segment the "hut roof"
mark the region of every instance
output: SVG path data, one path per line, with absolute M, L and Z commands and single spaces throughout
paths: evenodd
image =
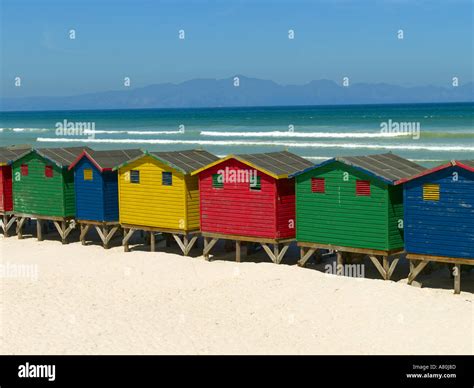
M 139 149 L 130 149 L 126 150 L 103 150 L 99 151 L 91 150 L 84 150 L 75 160 L 69 167 L 69 170 L 73 169 L 78 162 L 84 157 L 88 158 L 101 172 L 111 170 L 116 166 L 124 163 L 139 156 L 143 155 L 143 151 Z
M 390 152 L 389 153 L 363 156 L 338 157 L 330 159 L 301 172 L 294 174 L 295 176 L 307 171 L 324 166 L 325 165 L 337 161 L 360 170 L 381 180 L 389 184 L 394 185 L 401 183 L 400 181 L 421 172 L 426 169 L 424 167 Z
M 31 146 L 18 146 L 0 147 L 0 166 L 3 166 L 8 164 L 20 156 L 31 150 Z
M 78 155 L 84 151 L 93 151 L 87 147 L 67 147 L 65 148 L 35 148 L 22 153 L 10 162 L 15 161 L 23 157 L 32 152 L 34 152 L 55 164 L 60 168 L 67 167 L 74 162 Z
M 247 165 L 265 173 L 277 179 L 286 178 L 290 175 L 296 172 L 307 168 L 313 166 L 313 164 L 307 160 L 299 156 L 287 151 L 282 151 L 280 152 L 276 152 L 253 154 L 247 154 L 231 155 L 220 159 L 197 170 L 193 171 L 192 175 L 194 175 L 213 166 L 230 159 L 235 159 Z
M 463 160 L 461 161 L 453 160 L 443 164 L 429 169 L 425 169 L 421 172 L 412 176 L 402 179 L 396 183 L 403 183 L 425 176 L 435 172 L 443 170 L 450 167 L 457 166 L 469 171 L 474 172 L 474 160 Z
M 139 159 L 144 156 L 149 156 L 178 171 L 184 174 L 188 174 L 195 170 L 215 161 L 218 160 L 218 157 L 204 150 L 183 150 L 181 151 L 157 152 L 142 151 L 144 152 L 142 154 L 121 164 L 115 166 L 114 170 L 119 168 L 132 162 Z

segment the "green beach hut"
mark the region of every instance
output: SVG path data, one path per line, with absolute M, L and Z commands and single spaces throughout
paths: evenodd
M 403 190 L 399 181 L 424 171 L 424 167 L 391 153 L 374 155 L 334 158 L 295 174 L 296 180 L 296 223 L 297 229 L 296 238 L 301 250 L 300 264 L 304 265 L 311 255 L 321 248 L 337 251 L 338 271 L 342 270 L 344 258 L 355 254 L 368 255 L 379 271 L 384 279 L 389 279 L 398 261 L 398 255 L 404 251 L 403 228 Z M 388 260 L 394 258 L 391 267 Z
M 83 151 L 89 148 L 79 147 L 71 147 L 69 148 L 56 148 L 32 149 L 12 161 L 13 193 L 13 210 L 17 220 L 17 233 L 19 238 L 23 237 L 22 228 L 26 220 L 36 219 L 38 240 L 42 240 L 42 221 L 52 221 L 59 233 L 64 244 L 68 235 L 74 227 L 73 220 L 75 216 L 74 172 L 67 169 Z

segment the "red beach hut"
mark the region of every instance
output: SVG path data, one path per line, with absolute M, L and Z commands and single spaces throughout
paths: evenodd
M 29 146 L 22 146 L 18 147 L 1 147 L 0 152 L 0 224 L 3 230 L 5 237 L 8 237 L 8 232 L 12 225 L 16 219 L 13 215 L 12 176 L 12 169 L 9 163 L 20 155 L 24 154 L 29 150 Z
M 236 242 L 236 260 L 240 261 L 241 242 L 260 243 L 274 263 L 280 263 L 291 242 L 295 237 L 295 194 L 294 179 L 287 176 L 312 166 L 311 162 L 287 151 L 256 154 L 230 155 L 193 172 L 192 176 L 198 174 L 200 195 L 200 225 L 205 244 L 204 255 L 207 259 L 212 248 L 219 239 L 232 240 Z M 273 244 L 273 251 L 269 248 L 268 244 Z

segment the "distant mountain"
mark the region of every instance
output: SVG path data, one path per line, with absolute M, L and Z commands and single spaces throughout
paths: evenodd
M 239 76 L 239 86 L 234 86 L 234 78 L 220 79 L 195 79 L 177 84 L 167 83 L 126 90 L 99 92 L 73 96 L 57 97 L 40 97 L 6 98 L 0 99 L 0 109 L 4 111 L 21 110 L 66 110 L 89 109 L 180 108 L 250 106 L 326 105 L 351 104 L 417 103 L 442 102 L 474 102 L 473 82 L 457 87 L 448 88 L 432 86 L 404 87 L 381 83 L 376 84 L 356 83 L 346 87 L 341 86 L 330 80 L 320 80 L 301 85 L 281 85 L 271 81 Z

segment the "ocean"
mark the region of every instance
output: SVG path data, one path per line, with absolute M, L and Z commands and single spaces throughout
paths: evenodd
M 156 151 L 203 148 L 219 156 L 230 154 L 278 151 L 286 149 L 317 163 L 334 156 L 363 155 L 390 151 L 429 167 L 451 159 L 474 159 L 474 103 L 451 103 L 447 104 L 403 104 L 381 105 L 217 108 L 65 111 L 0 112 L 0 145 L 30 144 L 36 147 L 58 147 L 86 145 L 97 149 L 140 148 Z

